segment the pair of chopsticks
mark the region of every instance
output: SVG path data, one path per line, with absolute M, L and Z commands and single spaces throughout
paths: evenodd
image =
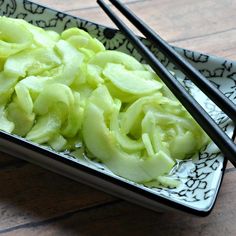
M 216 123 L 200 105 L 169 72 L 154 55 L 128 27 L 118 17 L 103 0 L 97 0 L 98 3 L 105 12 L 116 25 L 133 44 L 137 50 L 167 86 L 183 105 L 186 109 L 214 142 L 222 152 L 227 159 L 236 167 L 236 145 Z M 190 79 L 203 92 L 223 111 L 230 117 L 235 124 L 236 122 L 236 105 L 232 102 L 222 93 L 209 82 L 205 77 L 186 61 L 166 42 L 151 29 L 139 18 L 118 0 L 109 0 L 126 18 L 156 46 Z

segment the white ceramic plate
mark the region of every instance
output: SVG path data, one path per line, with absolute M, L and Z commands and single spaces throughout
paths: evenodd
M 58 153 L 36 144 L 31 143 L 17 136 L 8 134 L 4 132 L 0 132 L 0 150 L 11 154 L 28 161 L 58 173 L 112 194 L 158 211 L 162 208 L 179 209 L 203 216 L 209 214 L 215 202 L 224 173 L 226 162 L 216 146 L 212 144 L 207 147 L 190 160 L 179 163 L 173 171 L 172 175 L 181 180 L 182 184 L 177 189 L 157 188 L 148 188 L 143 185 L 132 182 L 115 175 L 102 165 L 85 159 L 78 159 L 68 154 Z M 142 62 L 142 59 L 133 46 L 119 31 L 109 28 L 75 17 L 23 0 L 2 0 L 0 3 L 0 14 L 15 18 L 22 18 L 31 23 L 40 27 L 60 32 L 69 27 L 78 27 L 87 31 L 93 36 L 103 42 L 107 49 L 113 49 L 122 51 L 132 55 Z M 236 102 L 236 62 L 199 53 L 179 48 L 175 49 L 182 55 L 219 89 L 228 97 Z M 153 48 L 149 42 L 143 39 L 144 43 L 149 46 L 159 59 L 176 77 L 205 109 L 231 138 L 233 135 L 234 127 L 231 121 L 200 91 L 155 48 Z

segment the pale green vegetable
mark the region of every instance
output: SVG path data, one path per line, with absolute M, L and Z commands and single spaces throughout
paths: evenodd
M 13 55 L 7 58 L 6 63 L 5 61 L 4 69 L 5 73 L 7 73 L 14 76 L 21 77 L 36 75 L 42 74 L 43 72 L 51 69 L 59 65 L 60 65 L 61 62 L 58 56 L 57 56 L 52 48 L 34 48 L 36 49 L 25 50 L 22 52 Z
M 48 143 L 54 150 L 58 151 L 62 151 L 66 149 L 67 141 L 62 135 L 58 134 L 57 134 L 51 138 L 48 142 Z
M 128 154 L 120 147 L 115 135 L 109 128 L 109 116 L 111 116 L 115 108 L 113 100 L 105 86 L 102 86 L 94 91 L 86 106 L 83 125 L 83 135 L 85 143 L 90 152 L 92 153 L 101 160 L 115 173 L 128 179 L 138 182 L 145 182 L 156 178 L 161 175 L 166 174 L 170 171 L 174 164 L 174 161 L 162 151 L 155 153 L 151 156 L 143 155 L 138 151 Z M 99 105 L 101 97 L 105 97 L 105 99 Z M 94 117 L 96 117 L 96 122 L 94 122 Z M 115 132 L 119 132 L 119 130 L 115 130 Z
M 144 65 L 131 56 L 118 51 L 110 51 L 105 49 L 101 42 L 91 36 L 85 31 L 75 28 L 68 29 L 60 34 L 52 31 L 46 31 L 30 24 L 23 20 L 0 17 L 0 129 L 24 137 L 29 141 L 48 146 L 59 152 L 65 150 L 80 154 L 84 150 L 95 157 L 115 174 L 130 180 L 150 186 L 158 186 L 175 187 L 179 186 L 179 181 L 167 176 L 175 164 L 176 159 L 185 159 L 197 152 L 209 141 L 207 136 L 148 65 Z
M 23 87 L 28 90 L 32 100 L 34 101 L 43 90 L 45 86 L 49 85 L 51 83 L 49 82 L 51 78 L 49 77 L 34 76 L 30 76 L 21 80 L 17 85 L 18 86 Z
M 75 48 L 83 51 L 85 49 L 92 51 L 95 53 L 102 51 L 106 50 L 105 49 L 102 43 L 95 38 L 92 38 L 88 33 L 83 30 L 76 28 L 71 28 L 73 29 L 68 29 L 63 32 L 62 31 L 61 37 L 62 39 L 67 41 L 75 47 Z
M 34 123 L 35 115 L 32 113 L 28 113 L 24 110 L 22 108 L 17 101 L 17 99 L 15 99 L 7 106 L 6 111 L 8 120 L 14 123 L 14 128 L 13 133 L 18 134 L 16 135 L 24 136 L 29 132 L 32 127 Z
M 120 122 L 117 118 L 119 114 L 119 112 L 121 108 L 121 104 L 118 99 L 117 101 L 116 99 L 116 104 L 110 118 L 110 128 L 120 146 L 127 152 L 139 151 L 143 149 L 144 147 L 144 145 L 141 139 L 135 140 L 132 139 L 126 134 L 120 130 Z
M 190 118 L 187 112 L 180 111 L 182 116 L 178 117 L 170 113 L 171 109 L 175 113 L 175 107 L 180 105 L 174 101 L 167 102 L 165 97 L 159 93 L 149 96 L 141 98 L 122 111 L 120 111 L 120 103 L 113 99 L 105 86 L 101 86 L 94 91 L 88 101 L 85 111 L 83 126 L 83 135 L 85 143 L 90 152 L 105 163 L 113 172 L 128 179 L 139 182 L 146 182 L 154 179 L 158 180 L 158 176 L 166 174 L 170 171 L 174 164 L 173 158 L 182 159 L 192 155 L 197 148 L 198 141 L 193 139 L 194 133 L 202 133 L 201 129 Z M 164 112 L 166 122 L 158 116 Z M 95 116 L 97 122 L 93 121 Z M 181 134 L 178 133 L 181 128 Z M 134 174 L 136 171 L 139 175 Z M 182 146 L 187 144 L 187 147 Z
M 67 86 L 63 84 L 57 83 L 53 83 L 55 84 L 50 84 L 46 86 L 45 87 L 39 95 L 35 101 L 34 106 L 34 110 L 37 114 L 42 115 L 43 115 L 49 112 L 53 106 L 57 103 L 60 103 L 66 106 L 67 111 L 67 113 L 74 102 L 74 97 L 72 92 L 70 88 Z
M 22 25 L 21 21 L 14 19 L 4 17 L 0 17 L 0 56 L 1 58 L 5 58 L 16 53 L 28 48 L 32 46 L 33 40 L 32 34 Z
M 80 68 L 82 65 L 84 57 L 82 53 L 78 52 L 75 48 L 65 41 L 61 40 L 55 45 L 55 49 L 61 58 L 62 62 L 60 67 L 58 69 L 60 70 L 54 75 L 53 76 L 56 82 L 63 83 L 69 86 L 71 85 L 77 76 L 79 76 Z
M 84 109 L 80 106 L 80 99 L 81 101 L 80 94 L 78 93 L 74 93 L 74 101 L 73 105 L 71 105 L 70 111 L 66 121 L 65 122 L 64 126 L 61 129 L 61 133 L 62 133 L 64 137 L 69 138 L 75 137 L 81 128 L 82 124 L 83 116 Z
M 181 184 L 180 180 L 177 180 L 167 176 L 159 176 L 157 179 L 159 183 L 163 186 L 172 188 L 176 188 L 175 187 L 180 185 Z
M 156 80 L 148 79 L 145 78 L 145 72 L 149 75 L 151 73 L 147 71 L 140 71 L 144 73 L 142 73 L 138 74 L 139 71 L 132 71 L 126 70 L 124 66 L 110 63 L 109 62 L 103 71 L 103 75 L 109 80 L 119 89 L 124 92 L 136 95 L 143 95 L 152 93 L 162 88 L 162 84 Z
M 27 139 L 40 144 L 46 143 L 58 133 L 61 125 L 61 121 L 58 111 L 54 111 L 38 118 L 36 123 L 33 127 L 28 133 L 26 137 L 26 139 Z
M 13 122 L 9 121 L 6 116 L 6 112 L 4 108 L 5 107 L 0 106 L 0 130 L 4 130 L 3 131 L 11 133 L 14 129 L 14 125 L 15 126 Z
M 2 106 L 6 104 L 10 99 L 14 91 L 14 87 L 16 84 L 18 80 L 16 77 L 9 76 L 3 71 L 4 72 L 0 72 L 0 106 Z
M 97 53 L 89 62 L 89 64 L 93 64 L 98 66 L 102 68 L 106 68 L 105 67 L 108 63 L 119 64 L 124 65 L 126 69 L 131 70 L 144 70 L 145 67 L 133 57 L 118 51 L 113 51 L 105 50 L 107 51 Z
M 104 81 L 104 79 L 102 77 L 102 73 L 103 69 L 100 67 L 96 65 L 90 64 L 88 64 L 87 67 L 87 81 L 89 84 L 90 85 L 94 88 L 96 88 L 98 85 L 103 83 Z
M 15 91 L 17 98 L 19 106 L 28 114 L 31 114 L 33 111 L 33 102 L 30 93 L 28 89 L 24 84 L 20 83 L 18 83 L 15 87 Z

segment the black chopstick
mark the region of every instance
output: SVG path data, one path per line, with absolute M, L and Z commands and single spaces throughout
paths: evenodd
M 236 105 L 220 91 L 208 80 L 197 70 L 189 63 L 185 60 L 165 41 L 158 35 L 146 24 L 129 9 L 123 4 L 118 0 L 109 0 L 123 15 L 127 17 L 131 23 L 145 35 L 147 39 L 148 39 L 160 49 L 160 51 L 164 53 L 167 58 L 173 62 L 194 84 L 200 88 L 202 92 L 203 92 L 223 111 L 236 123 Z
M 115 14 L 105 3 L 103 0 L 97 0 L 98 3 L 105 12 L 117 26 L 126 36 L 133 44 L 146 61 L 153 69 L 159 76 L 167 86 L 179 100 L 183 105 L 209 136 L 219 148 L 226 157 L 230 160 L 232 164 L 236 167 L 236 146 L 232 140 L 227 136 L 215 122 L 197 102 L 193 98 L 183 87 L 168 71 L 158 60 L 155 56 L 141 41 Z

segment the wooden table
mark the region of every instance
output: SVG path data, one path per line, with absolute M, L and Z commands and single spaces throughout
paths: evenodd
M 0 236 L 11 235 L 109 235 L 214 235 L 236 235 L 236 170 L 229 164 L 227 168 L 222 187 L 215 208 L 209 217 L 201 218 L 183 213 L 166 212 L 162 213 L 157 213 L 129 203 L 68 179 L 2 153 L 0 153 Z M 236 60 L 236 0 L 144 0 L 126 0 L 130 7 L 150 25 L 155 29 L 168 41 L 175 45 Z M 110 21 L 98 7 L 95 0 L 38 0 L 38 2 L 80 17 L 108 25 L 113 25 Z

